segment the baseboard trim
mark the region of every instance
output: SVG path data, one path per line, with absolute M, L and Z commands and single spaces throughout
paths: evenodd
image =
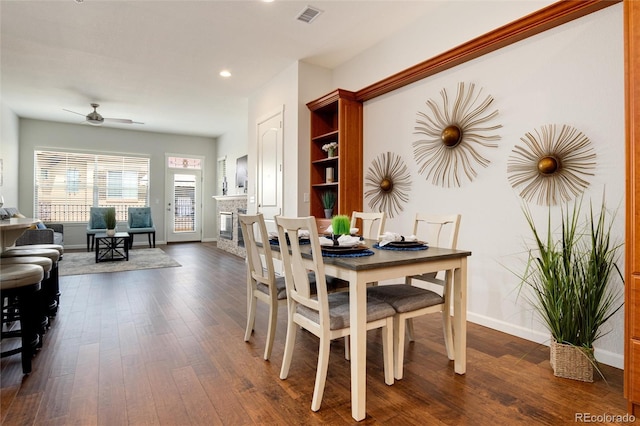
M 550 342 L 550 338 L 548 334 L 540 332 L 492 318 L 470 312 L 468 312 L 467 317 L 468 321 L 499 331 L 518 337 L 531 341 L 549 346 Z M 620 369 L 624 369 L 624 356 L 607 350 L 595 347 L 595 355 L 598 362 Z

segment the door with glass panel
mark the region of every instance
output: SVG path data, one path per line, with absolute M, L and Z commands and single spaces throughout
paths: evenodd
M 199 159 L 168 157 L 166 196 L 166 236 L 167 242 L 202 241 L 201 224 L 201 210 L 202 206 L 201 191 L 201 161 L 193 161 Z

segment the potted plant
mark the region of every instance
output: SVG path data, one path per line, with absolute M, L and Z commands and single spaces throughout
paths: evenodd
M 333 209 L 335 205 L 336 199 L 336 193 L 333 191 L 326 191 L 322 193 L 321 198 L 325 216 L 325 218 L 331 218 L 333 214 Z
M 529 211 L 525 208 L 525 216 L 535 241 L 534 249 L 530 250 L 526 269 L 521 278 L 521 285 L 531 290 L 530 302 L 539 314 L 551 334 L 550 362 L 556 376 L 591 382 L 593 378 L 593 366 L 597 368 L 594 356 L 593 343 L 605 334 L 600 327 L 622 307 L 621 290 L 613 283 L 619 278 L 624 285 L 624 278 L 617 264 L 622 245 L 612 242 L 610 235 L 612 221 L 607 219 L 604 199 L 599 213 L 594 213 L 592 204 L 585 223 L 580 223 L 581 202 L 576 201 L 572 208 L 562 208 L 561 235 L 555 236 L 552 231 L 550 210 L 546 232 L 546 242 L 538 230 Z
M 108 236 L 114 236 L 115 234 L 115 229 L 117 224 L 116 217 L 116 213 L 115 208 L 110 208 L 106 210 L 105 215 L 105 222 L 107 231 L 106 232 Z
M 322 148 L 326 153 L 327 151 L 328 158 L 331 158 L 335 156 L 336 151 L 338 147 L 338 143 L 336 142 L 330 142 L 330 143 L 323 145 Z
M 340 236 L 345 235 L 350 235 L 350 220 L 349 216 L 343 215 L 336 215 L 331 220 L 333 245 L 339 245 L 338 240 Z

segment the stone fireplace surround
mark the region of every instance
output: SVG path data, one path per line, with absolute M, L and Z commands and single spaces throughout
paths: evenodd
M 231 195 L 229 196 L 214 196 L 213 198 L 217 201 L 216 216 L 216 221 L 218 228 L 217 246 L 221 249 L 246 259 L 246 249 L 241 245 L 239 245 L 239 232 L 238 211 L 246 211 L 247 207 L 247 195 Z M 233 212 L 233 219 L 231 228 L 233 233 L 232 239 L 221 238 L 219 234 L 220 224 L 220 212 Z

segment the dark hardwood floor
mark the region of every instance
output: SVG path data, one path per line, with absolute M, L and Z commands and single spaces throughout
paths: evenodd
M 48 333 L 42 351 L 34 358 L 32 375 L 23 378 L 19 355 L 1 360 L 1 425 L 61 424 L 89 425 L 164 424 L 169 425 L 352 424 L 350 404 L 350 374 L 341 339 L 333 344 L 325 393 L 320 411 L 314 414 L 310 409 L 316 367 L 318 342 L 314 336 L 300 331 L 288 380 L 278 379 L 285 338 L 286 310 L 281 308 L 271 362 L 262 360 L 266 330 L 267 309 L 261 302 L 258 306 L 256 330 L 249 344 L 243 341 L 246 312 L 244 260 L 217 249 L 214 244 L 187 243 L 161 247 L 183 267 L 115 273 L 61 277 L 61 308 Z M 601 366 L 607 382 L 599 378 L 592 384 L 554 378 L 548 360 L 549 348 L 469 323 L 467 375 L 456 375 L 445 353 L 439 315 L 416 318 L 417 341 L 407 344 L 404 379 L 389 387 L 384 384 L 380 333 L 369 333 L 367 417 L 363 424 L 441 425 L 574 424 L 576 413 L 620 415 L 625 413 L 622 370 Z

